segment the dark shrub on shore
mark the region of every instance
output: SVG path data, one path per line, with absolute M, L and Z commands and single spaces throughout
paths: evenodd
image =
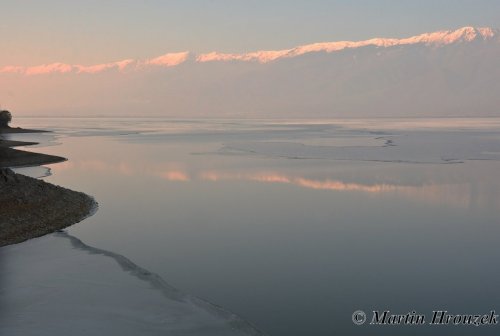
M 1 110 L 0 113 L 0 127 L 9 127 L 8 125 L 11 121 L 12 120 L 12 116 L 10 112 L 6 110 Z

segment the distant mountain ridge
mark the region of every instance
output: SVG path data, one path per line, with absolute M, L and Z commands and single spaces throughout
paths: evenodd
M 401 39 L 377 38 L 356 42 L 348 41 L 316 43 L 283 50 L 264 51 L 236 54 L 215 52 L 196 55 L 188 52 L 171 53 L 145 60 L 131 59 L 95 65 L 74 65 L 58 63 L 27 67 L 13 66 L 0 68 L 0 100 L 12 110 L 50 114 L 104 115 L 142 115 L 180 117 L 194 117 L 323 118 L 351 117 L 387 117 L 500 116 L 500 30 L 491 28 L 464 27 L 459 29 L 434 32 Z
M 120 61 L 91 65 L 73 65 L 59 62 L 29 67 L 16 65 L 0 67 L 0 73 L 15 73 L 29 75 L 37 75 L 53 73 L 97 73 L 114 69 L 119 71 L 138 70 L 153 66 L 171 67 L 179 65 L 190 60 L 201 63 L 219 61 L 254 61 L 265 63 L 281 59 L 295 57 L 314 52 L 325 52 L 330 53 L 347 49 L 352 49 L 370 46 L 381 47 L 389 47 L 422 44 L 429 46 L 442 46 L 457 43 L 494 40 L 500 41 L 500 29 L 485 27 L 475 27 L 468 26 L 455 30 L 444 30 L 430 33 L 426 33 L 407 38 L 376 38 L 360 41 L 349 41 L 323 42 L 304 45 L 289 49 L 277 50 L 264 50 L 245 53 L 223 53 L 217 52 L 203 53 L 198 55 L 188 51 L 169 53 L 153 58 L 144 60 L 125 59 Z
M 349 41 L 327 42 L 310 44 L 297 47 L 290 49 L 271 51 L 260 51 L 242 54 L 231 54 L 214 52 L 197 56 L 196 60 L 201 62 L 238 60 L 243 61 L 250 61 L 255 60 L 263 63 L 283 58 L 294 57 L 313 52 L 331 52 L 338 51 L 349 48 L 358 48 L 367 46 L 386 47 L 391 47 L 401 45 L 424 44 L 426 45 L 439 46 L 463 42 L 471 42 L 477 40 L 490 40 L 498 37 L 500 30 L 487 27 L 476 28 L 468 26 L 455 30 L 446 30 L 423 34 L 407 38 L 400 39 L 390 38 L 374 38 L 357 42 Z

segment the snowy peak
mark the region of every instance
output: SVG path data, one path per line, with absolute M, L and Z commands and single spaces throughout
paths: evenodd
M 477 28 L 473 27 L 464 27 L 456 30 L 446 30 L 423 34 L 407 38 L 400 39 L 390 38 L 376 38 L 360 41 L 346 41 L 315 43 L 296 47 L 291 49 L 268 51 L 259 51 L 242 54 L 221 53 L 213 52 L 206 54 L 202 54 L 197 57 L 197 62 L 224 61 L 256 61 L 261 63 L 265 63 L 282 58 L 289 58 L 313 52 L 325 52 L 329 53 L 346 49 L 358 48 L 367 46 L 386 47 L 391 47 L 401 45 L 421 44 L 439 46 L 463 42 L 471 42 L 475 40 L 489 40 L 499 35 L 499 30 L 486 27 Z
M 401 44 L 410 44 L 421 43 L 439 45 L 444 45 L 462 42 L 471 42 L 475 40 L 487 40 L 493 38 L 498 34 L 498 30 L 487 27 L 476 28 L 468 26 L 455 30 L 447 30 L 423 34 L 405 39 L 399 40 Z
M 226 53 L 212 52 L 197 55 L 188 51 L 169 53 L 149 59 L 127 59 L 115 62 L 91 65 L 69 64 L 58 62 L 28 67 L 15 65 L 0 67 L 0 74 L 8 74 L 41 75 L 55 73 L 94 74 L 113 70 L 119 72 L 136 71 L 159 68 L 174 67 L 189 61 L 201 63 L 212 62 L 225 62 L 232 61 L 266 63 L 283 59 L 291 58 L 311 53 L 323 52 L 332 53 L 348 49 L 360 48 L 370 46 L 381 48 L 410 45 L 419 45 L 437 47 L 453 44 L 474 42 L 479 41 L 499 40 L 500 30 L 485 27 L 481 28 L 469 27 L 464 27 L 456 30 L 446 30 L 423 34 L 407 38 L 398 39 L 394 38 L 376 38 L 360 41 L 348 41 L 324 42 L 304 45 L 289 49 L 277 50 L 264 50 L 245 53 Z
M 146 58 L 125 58 L 119 61 L 109 60 L 101 64 L 74 64 L 59 62 L 31 66 L 15 65 L 0 66 L 0 93 L 4 92 L 9 104 L 20 110 L 66 114 L 72 105 L 75 114 L 98 115 L 104 111 L 112 115 L 134 114 L 137 110 L 146 115 L 181 117 L 237 117 L 274 118 L 399 117 L 500 116 L 500 90 L 500 32 L 490 28 L 463 27 L 459 29 L 433 32 L 405 38 L 374 38 L 362 41 L 342 41 L 307 44 L 288 49 L 264 50 L 245 53 L 213 53 L 199 54 L 186 51 L 167 53 Z M 27 92 L 31 99 L 25 99 Z M 181 176 L 174 179 L 186 179 Z M 85 102 L 79 105 L 74 102 Z

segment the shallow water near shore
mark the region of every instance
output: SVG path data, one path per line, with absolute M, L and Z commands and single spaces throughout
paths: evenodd
M 431 319 L 433 310 L 446 310 L 454 314 L 486 314 L 493 310 L 500 312 L 500 295 L 497 289 L 500 271 L 496 265 L 500 252 L 500 119 L 338 120 L 300 121 L 171 120 L 150 118 L 20 118 L 15 126 L 54 130 L 52 135 L 12 135 L 12 140 L 42 141 L 35 151 L 66 157 L 69 161 L 49 166 L 51 172 L 42 169 L 24 170 L 50 182 L 93 195 L 101 205 L 95 215 L 68 229 L 69 233 L 89 245 L 123 255 L 142 267 L 159 274 L 172 286 L 221 306 L 241 316 L 270 335 L 355 335 L 444 334 L 469 335 L 473 327 L 413 326 L 392 328 L 374 325 L 355 326 L 350 317 L 356 309 L 369 313 L 374 310 L 403 314 L 414 311 Z M 482 326 L 480 334 L 498 335 L 498 326 Z

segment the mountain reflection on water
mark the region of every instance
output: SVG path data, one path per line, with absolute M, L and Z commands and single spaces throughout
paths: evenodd
M 22 119 L 25 127 L 55 129 L 57 146 L 38 148 L 37 151 L 68 157 L 69 161 L 49 166 L 53 173 L 45 180 L 94 195 L 101 206 L 93 217 L 70 228 L 68 232 L 88 244 L 124 255 L 143 267 L 159 274 L 175 287 L 233 311 L 271 335 L 397 335 L 416 330 L 353 325 L 350 315 L 356 310 L 390 310 L 396 313 L 418 312 L 429 314 L 438 308 L 457 313 L 485 313 L 498 308 L 500 300 L 496 285 L 500 280 L 500 271 L 495 267 L 500 251 L 499 236 L 500 176 L 499 120 L 412 120 L 290 121 L 173 121 L 158 119 L 88 119 L 80 120 L 62 119 Z M 418 334 L 437 335 L 444 333 L 442 328 L 419 327 Z M 453 334 L 468 335 L 471 329 L 456 327 Z M 495 328 L 482 328 L 480 333 L 495 335 Z M 220 151 L 230 147 L 244 150 Z

